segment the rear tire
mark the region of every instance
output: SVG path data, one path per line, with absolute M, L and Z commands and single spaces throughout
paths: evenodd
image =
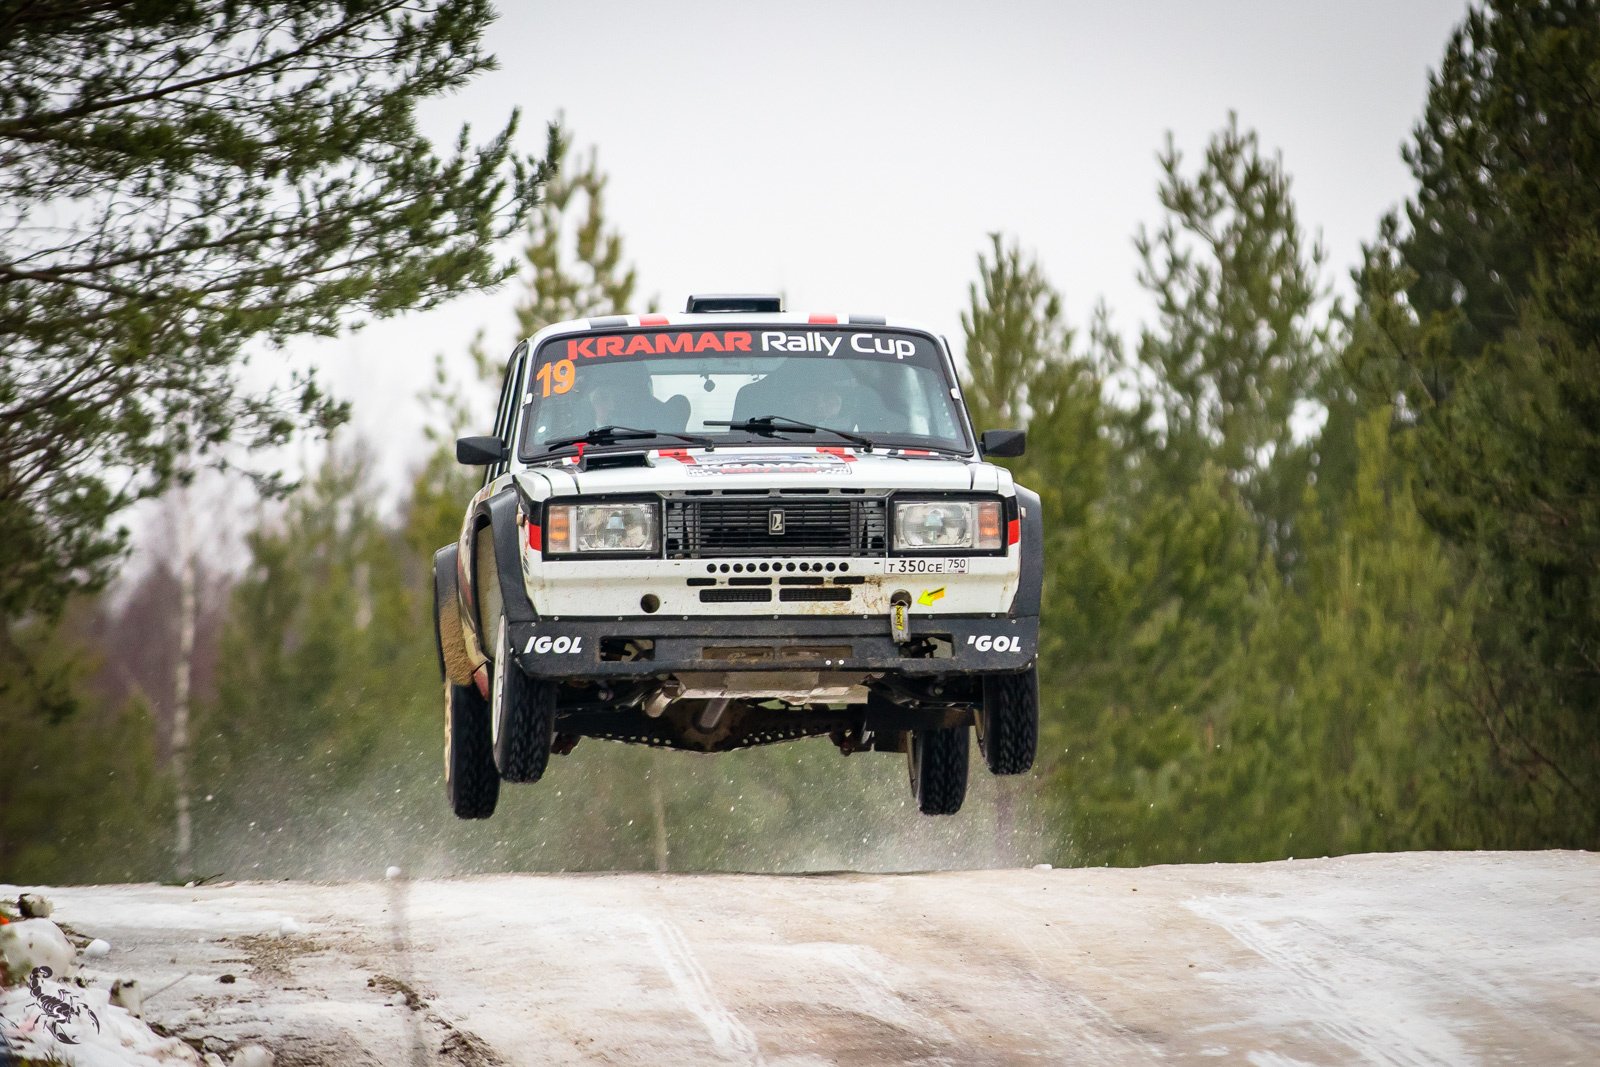
M 920 812 L 926 815 L 954 815 L 960 810 L 966 794 L 970 748 L 970 730 L 965 726 L 910 731 L 907 750 L 910 784 Z
M 474 686 L 449 685 L 447 689 L 446 722 L 445 778 L 446 795 L 453 813 L 460 819 L 483 819 L 493 815 L 498 798 L 499 778 L 492 757 L 487 703 Z
M 982 680 L 982 707 L 978 716 L 979 743 L 989 769 L 994 775 L 1013 775 L 1025 773 L 1032 768 L 1036 756 L 1039 728 L 1037 666 L 1019 673 L 987 675 Z
M 491 667 L 492 677 L 489 710 L 493 726 L 492 737 L 493 761 L 501 777 L 510 782 L 535 782 L 541 778 L 547 767 L 554 737 L 556 685 L 546 680 L 530 678 L 515 662 L 511 651 L 507 624 L 502 615 L 498 625 L 495 657 Z

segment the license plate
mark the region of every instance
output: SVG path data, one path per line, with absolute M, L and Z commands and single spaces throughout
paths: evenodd
M 889 573 L 908 574 L 967 574 L 969 560 L 965 558 L 898 558 L 889 560 Z

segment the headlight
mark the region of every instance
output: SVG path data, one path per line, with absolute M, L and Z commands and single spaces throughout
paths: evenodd
M 616 504 L 568 504 L 552 505 L 548 508 L 544 536 L 546 551 L 557 554 L 598 553 L 648 553 L 656 551 L 658 543 L 658 507 L 652 503 L 620 503 Z
M 1001 501 L 921 501 L 896 504 L 894 549 L 905 551 L 931 551 L 946 550 L 993 551 L 1003 547 Z

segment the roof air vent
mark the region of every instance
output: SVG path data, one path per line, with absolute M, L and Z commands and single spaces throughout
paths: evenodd
M 685 311 L 689 313 L 779 313 L 784 310 L 782 297 L 777 295 L 755 294 L 695 294 L 689 296 Z

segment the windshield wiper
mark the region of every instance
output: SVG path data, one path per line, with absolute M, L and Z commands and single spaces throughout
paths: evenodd
M 726 426 L 731 429 L 766 435 L 782 432 L 821 432 L 836 435 L 862 447 L 864 451 L 871 452 L 875 446 L 873 439 L 851 432 L 809 423 L 781 415 L 765 415 L 742 420 L 705 420 L 705 426 Z M 783 422 L 785 426 L 775 426 L 775 422 Z
M 630 440 L 644 440 L 666 437 L 705 447 L 709 452 L 715 448 L 715 441 L 708 437 L 664 431 L 647 430 L 617 425 L 607 425 L 589 430 L 585 434 L 556 439 L 545 444 L 546 452 L 579 444 L 594 444 L 605 445 Z

